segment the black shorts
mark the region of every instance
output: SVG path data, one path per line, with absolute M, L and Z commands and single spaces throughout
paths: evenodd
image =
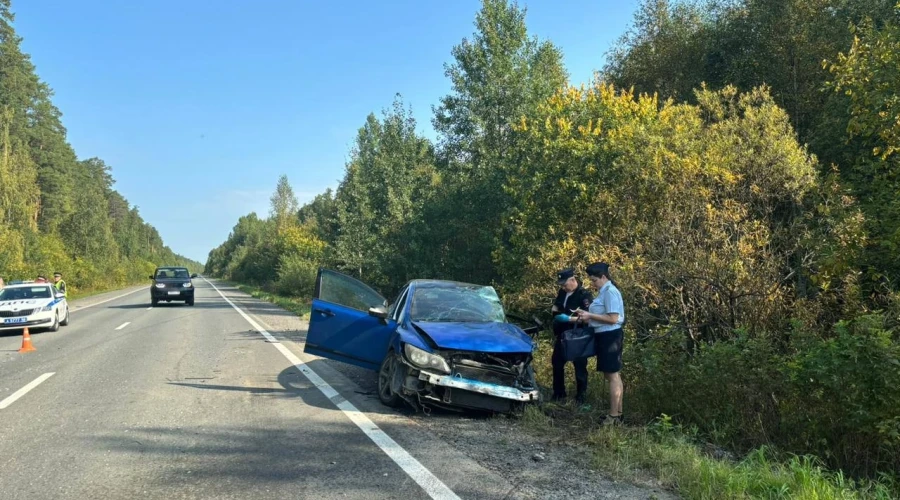
M 623 330 L 621 328 L 614 330 L 600 333 L 596 333 L 594 338 L 597 358 L 597 371 L 605 373 L 616 373 L 620 371 L 622 367 L 623 335 Z

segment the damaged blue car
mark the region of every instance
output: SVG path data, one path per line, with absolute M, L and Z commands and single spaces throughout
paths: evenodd
M 310 321 L 304 352 L 377 371 L 377 395 L 383 404 L 395 407 L 408 404 L 417 409 L 436 407 L 451 409 L 471 409 L 505 413 L 517 411 L 540 398 L 532 364 L 535 343 L 531 336 L 538 328 L 520 327 L 510 321 L 495 290 L 490 286 L 435 280 L 415 280 L 408 283 L 391 304 L 371 287 L 349 276 L 321 268 L 317 277 Z

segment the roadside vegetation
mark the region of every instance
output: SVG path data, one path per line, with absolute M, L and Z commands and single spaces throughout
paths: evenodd
M 524 424 L 532 433 L 547 438 L 564 436 L 561 440 L 591 447 L 593 451 L 593 466 L 619 480 L 629 481 L 650 476 L 664 486 L 687 498 L 698 499 L 753 498 L 832 499 L 896 499 L 896 487 L 888 477 L 878 481 L 850 478 L 840 472 L 829 471 L 820 460 L 812 456 L 799 456 L 780 453 L 770 447 L 761 447 L 739 458 L 709 443 L 700 436 L 696 428 L 686 429 L 664 414 L 644 426 L 602 427 L 591 412 L 579 412 L 568 407 L 553 404 L 544 409 L 530 408 L 523 417 Z
M 358 277 L 389 297 L 411 278 L 441 278 L 495 285 L 510 311 L 548 315 L 556 269 L 603 260 L 611 263 L 628 311 L 624 373 L 627 429 L 603 430 L 569 425 L 548 405 L 540 415 L 555 432 L 578 432 L 597 449 L 597 461 L 611 471 L 649 470 L 690 498 L 761 497 L 897 497 L 900 465 L 900 259 L 900 130 L 900 6 L 893 0 L 683 1 L 645 0 L 594 82 L 569 83 L 560 50 L 551 42 L 528 36 L 524 10 L 506 0 L 484 0 L 473 34 L 454 48 L 445 72 L 453 88 L 435 107 L 432 122 L 440 137 L 436 144 L 417 134 L 412 113 L 399 96 L 381 116 L 369 115 L 359 131 L 340 186 L 299 207 L 286 177 L 280 178 L 268 217 L 251 214 L 240 219 L 226 242 L 210 253 L 206 273 L 308 301 L 318 266 L 335 268 Z M 601 380 L 591 383 L 591 410 L 572 418 L 597 418 L 606 410 Z M 549 384 L 548 340 L 543 340 L 537 358 L 541 380 Z M 704 455 L 703 442 L 734 455 L 734 462 Z
M 99 158 L 79 159 L 67 139 L 60 112 L 53 104 L 51 87 L 39 78 L 29 56 L 21 51 L 21 38 L 14 31 L 10 0 L 0 0 L 0 275 L 5 281 L 33 279 L 40 273 L 49 279 L 54 272 L 62 272 L 71 293 L 80 294 L 111 289 L 145 280 L 157 265 L 183 265 L 199 271 L 203 265 L 176 254 L 164 244 L 158 232 L 142 219 L 137 209 L 113 189 L 112 169 Z
M 295 313 L 302 319 L 308 320 L 311 310 L 311 301 L 300 297 L 280 295 L 276 293 L 269 292 L 259 287 L 236 283 L 232 283 L 241 291 L 250 295 L 255 298 L 272 303 L 288 311 Z

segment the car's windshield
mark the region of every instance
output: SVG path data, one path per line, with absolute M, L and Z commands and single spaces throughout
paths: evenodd
M 190 277 L 189 272 L 185 269 L 159 269 L 156 274 L 157 279 L 181 278 L 186 279 Z
M 34 287 L 24 287 L 6 288 L 0 291 L 0 301 L 35 299 L 42 299 L 51 298 L 51 294 L 50 287 L 44 286 L 36 286 Z
M 427 286 L 417 288 L 413 295 L 410 307 L 410 317 L 411 321 L 434 322 L 505 322 L 505 314 L 496 291 L 492 287 L 471 285 L 455 285 L 453 286 Z

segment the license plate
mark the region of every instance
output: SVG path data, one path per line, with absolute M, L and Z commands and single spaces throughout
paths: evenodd
M 178 291 L 170 291 L 169 290 L 168 295 L 178 295 L 181 293 Z
M 16 318 L 8 318 L 4 320 L 4 323 L 8 324 L 23 323 L 27 321 L 27 317 L 20 317 Z

